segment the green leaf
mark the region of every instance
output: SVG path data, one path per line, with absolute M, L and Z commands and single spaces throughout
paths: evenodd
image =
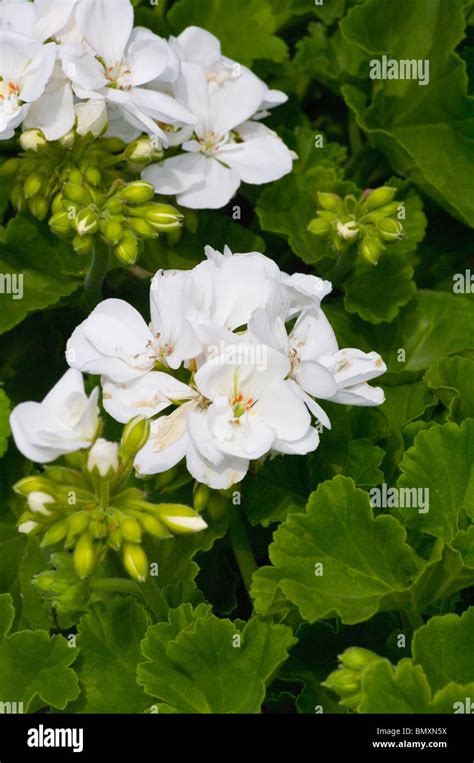
M 0 459 L 7 449 L 7 443 L 10 432 L 9 421 L 10 407 L 10 403 L 8 398 L 2 389 L 0 389 Z
M 78 277 L 79 269 L 85 267 L 84 261 L 73 253 L 72 247 L 49 232 L 45 224 L 41 225 L 31 217 L 21 215 L 9 222 L 5 244 L 0 242 L 0 273 L 13 279 L 14 294 L 0 294 L 0 333 L 4 333 L 23 320 L 30 312 L 44 309 L 57 303 L 60 299 L 73 293 L 79 286 L 81 281 Z M 22 298 L 15 298 L 15 294 L 21 295 L 21 281 L 15 281 L 19 277 L 23 279 Z
M 201 27 L 216 35 L 221 42 L 224 55 L 234 59 L 245 65 L 251 65 L 255 59 L 270 59 L 274 61 L 283 61 L 287 56 L 287 48 L 283 40 L 275 35 L 277 24 L 271 5 L 267 0 L 247 0 L 243 9 L 240 0 L 215 0 L 211 3 L 204 3 L 199 0 L 179 0 L 170 11 L 168 17 L 173 33 L 177 34 L 187 27 L 193 25 Z M 245 22 L 245 35 L 235 34 Z
M 296 46 L 297 50 L 294 60 L 296 68 L 303 74 L 323 83 L 327 87 L 339 93 L 342 84 L 358 81 L 364 57 L 360 50 L 348 41 L 342 34 L 339 25 L 331 34 L 321 23 L 311 23 L 308 28 L 309 35 L 298 41 Z
M 385 387 L 385 401 L 380 410 L 386 415 L 392 429 L 398 432 L 408 423 L 424 415 L 428 408 L 435 405 L 435 400 L 434 395 L 428 390 L 424 381 L 419 381 L 412 384 L 404 384 L 392 387 Z
M 474 419 L 468 419 L 459 427 L 452 423 L 433 426 L 428 430 L 420 432 L 415 439 L 414 446 L 406 452 L 400 466 L 402 473 L 397 484 L 399 488 L 428 490 L 429 510 L 425 513 L 420 513 L 412 508 L 399 509 L 406 520 L 408 526 L 443 539 L 449 543 L 461 528 L 462 508 L 474 519 Z
M 194 611 L 186 605 L 170 614 L 170 622 L 151 626 L 141 647 L 147 661 L 138 666 L 138 682 L 145 687 L 147 693 L 181 713 L 258 713 L 265 696 L 266 686 L 287 657 L 288 651 L 295 641 L 289 628 L 265 622 L 253 617 L 245 625 L 218 618 L 201 608 Z
M 405 542 L 406 534 L 403 528 L 393 517 L 379 516 L 374 520 L 368 494 L 356 488 L 352 480 L 342 477 L 337 477 L 323 484 L 310 497 L 305 514 L 291 514 L 276 532 L 269 552 L 271 560 L 279 575 L 277 580 L 274 568 L 262 567 L 254 576 L 255 580 L 270 575 L 286 597 L 298 607 L 304 619 L 311 622 L 327 617 L 339 616 L 343 622 L 352 624 L 368 619 L 384 606 L 384 598 L 409 586 L 417 571 L 417 563 L 413 551 Z M 255 596 L 255 608 L 258 613 L 265 613 L 265 603 Z M 258 588 L 252 588 L 254 595 Z
M 413 280 L 413 268 L 405 260 L 402 254 L 394 254 L 390 249 L 384 253 L 376 267 L 359 259 L 346 285 L 344 304 L 349 313 L 356 313 L 363 319 L 372 323 L 390 322 L 399 314 L 400 308 L 408 303 L 416 291 L 416 286 Z
M 76 673 L 69 667 L 76 658 L 77 650 L 69 645 L 65 638 L 59 635 L 49 636 L 47 632 L 42 630 L 17 632 L 10 636 L 7 635 L 13 619 L 12 602 L 10 595 L 1 595 L 0 600 L 0 624 L 3 634 L 0 640 L 0 694 L 3 702 L 23 702 L 25 712 L 33 712 L 45 706 L 50 706 L 63 710 L 68 702 L 76 698 L 79 692 Z
M 474 607 L 471 607 L 460 616 L 452 614 L 431 618 L 429 622 L 415 632 L 412 647 L 414 661 L 422 667 L 433 690 L 437 691 L 450 682 L 462 684 L 474 681 L 474 652 L 472 648 L 472 635 L 474 627 Z
M 465 32 L 464 0 L 451 0 L 447 3 L 424 0 L 414 3 L 410 0 L 403 0 L 389 5 L 383 0 L 369 0 L 351 10 L 340 26 L 344 36 L 372 59 L 387 53 L 389 60 L 429 60 L 429 86 L 420 86 L 417 81 L 399 78 L 373 83 L 372 97 L 368 99 L 360 89 L 347 84 L 342 89 L 347 103 L 356 115 L 360 127 L 368 133 L 378 148 L 385 153 L 395 170 L 417 184 L 453 215 L 470 225 L 474 225 L 474 197 L 473 191 L 474 160 L 474 103 L 467 95 L 467 81 L 463 60 L 454 52 Z
M 79 647 L 79 656 L 75 666 L 79 680 L 82 695 L 67 710 L 74 713 L 141 713 L 150 705 L 150 701 L 136 681 L 136 669 L 141 658 L 140 643 L 145 636 L 149 621 L 144 607 L 131 598 L 118 597 L 108 602 L 96 604 L 91 611 L 82 617 L 78 626 L 77 646 Z
M 260 524 L 267 526 L 273 522 L 283 520 L 290 512 L 303 510 L 306 504 L 306 492 L 305 487 L 306 477 L 303 459 L 299 457 L 284 456 L 284 465 L 282 458 L 276 458 L 265 462 L 260 471 L 255 474 L 250 473 L 246 478 L 243 487 L 243 505 L 246 513 L 252 525 Z
M 448 420 L 460 422 L 463 418 L 474 417 L 474 360 L 469 358 L 456 356 L 451 358 L 444 358 L 430 368 L 425 376 L 425 381 L 434 392 L 438 398 L 449 410 Z

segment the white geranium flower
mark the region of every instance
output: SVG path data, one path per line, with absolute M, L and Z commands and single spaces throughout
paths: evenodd
M 226 205 L 242 183 L 261 184 L 277 180 L 291 171 L 293 155 L 277 135 L 262 124 L 250 120 L 258 111 L 268 91 L 264 83 L 245 67 L 240 67 L 236 75 L 221 81 L 217 79 L 209 80 L 205 68 L 195 63 L 183 63 L 181 74 L 175 85 L 176 96 L 197 116 L 197 123 L 194 129 L 195 138 L 184 143 L 182 147 L 185 153 L 150 166 L 144 170 L 142 177 L 153 184 L 161 193 L 175 195 L 179 203 L 189 208 L 220 208 Z
M 18 405 L 13 411 L 10 417 L 10 424 L 17 448 L 27 458 L 38 463 L 48 463 L 63 455 L 88 447 L 94 439 L 97 431 L 99 410 L 97 405 L 98 389 L 94 389 L 89 398 L 85 395 L 82 375 L 76 370 L 70 368 L 41 403 L 27 402 Z
M 52 76 L 43 94 L 31 107 L 23 123 L 25 129 L 35 128 L 40 129 L 48 141 L 58 140 L 73 128 L 76 120 L 73 92 L 69 81 L 65 76 L 60 65 L 56 64 L 53 71 Z
M 94 55 L 83 45 L 67 45 L 61 55 L 64 71 L 71 78 L 74 91 L 79 98 L 96 100 L 102 99 L 117 107 L 125 120 L 135 128 L 158 136 L 165 146 L 167 142 L 166 133 L 161 124 L 194 124 L 196 118 L 187 108 L 168 95 L 144 86 L 157 79 L 167 80 L 176 72 L 176 55 L 166 41 L 144 28 L 133 28 L 133 8 L 129 0 L 81 0 L 75 13 L 76 23 L 88 46 L 93 49 Z
M 53 71 L 56 57 L 56 46 L 53 42 L 46 45 L 14 32 L 0 30 L 0 139 L 7 139 L 12 137 L 16 128 L 22 123 L 31 107 L 43 94 Z
M 201 343 L 185 314 L 190 297 L 189 286 L 190 273 L 186 271 L 168 271 L 160 272 L 155 276 L 150 293 L 151 323 L 149 327 L 135 309 L 123 300 L 109 299 L 99 304 L 91 314 L 74 332 L 67 345 L 67 358 L 70 365 L 85 372 L 106 376 L 113 382 L 122 383 L 141 377 L 153 370 L 158 363 L 176 369 L 184 362 L 200 354 Z

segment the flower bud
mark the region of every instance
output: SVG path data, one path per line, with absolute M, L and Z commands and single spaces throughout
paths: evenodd
M 211 498 L 207 507 L 208 513 L 212 519 L 217 520 L 223 517 L 226 513 L 227 509 L 229 505 L 229 501 L 225 497 L 218 493 L 215 493 Z
M 123 212 L 126 205 L 126 201 L 118 196 L 114 196 L 106 202 L 106 209 L 113 215 L 121 215 Z
M 78 576 L 82 579 L 86 578 L 90 573 L 94 567 L 95 557 L 94 548 L 92 540 L 88 533 L 84 533 L 79 539 L 74 550 L 73 555 L 74 567 Z
M 106 537 L 108 534 L 108 530 L 106 524 L 103 522 L 95 520 L 91 520 L 88 527 L 88 531 L 93 539 L 100 539 Z
M 129 575 L 138 582 L 143 582 L 146 580 L 148 573 L 148 561 L 145 553 L 140 545 L 128 543 L 124 546 L 123 557 L 124 565 Z
M 157 516 L 171 531 L 177 534 L 189 534 L 201 531 L 207 528 L 207 523 L 194 510 L 187 506 L 179 504 L 159 504 L 157 507 Z
M 76 132 L 72 129 L 69 131 L 59 139 L 59 143 L 65 148 L 70 148 L 74 145 L 76 138 Z
M 83 534 L 87 530 L 89 523 L 89 518 L 86 512 L 78 512 L 69 517 L 68 524 L 68 533 L 70 537 Z
M 138 255 L 138 244 L 136 236 L 132 231 L 126 230 L 119 244 L 114 250 L 117 257 L 123 264 L 132 265 L 136 262 Z
M 30 200 L 28 205 L 30 212 L 34 217 L 40 221 L 45 220 L 48 214 L 49 210 L 49 205 L 47 199 L 40 197 L 36 196 Z
M 148 222 L 141 218 L 137 218 L 129 217 L 127 220 L 127 224 L 132 230 L 136 234 L 140 237 L 146 239 L 152 239 L 156 238 L 159 234 L 157 230 Z
M 74 222 L 76 230 L 79 236 L 85 236 L 92 235 L 97 232 L 99 225 L 99 217 L 97 211 L 90 207 L 88 207 L 81 210 L 75 218 Z
M 126 517 L 121 521 L 120 526 L 122 536 L 124 540 L 133 543 L 140 543 L 142 535 L 141 527 L 138 521 L 132 517 Z
M 108 242 L 115 246 L 120 243 L 120 242 L 123 237 L 124 233 L 122 225 L 116 221 L 108 219 L 101 227 L 103 234 Z
M 145 181 L 135 181 L 127 185 L 120 190 L 119 195 L 122 198 L 127 202 L 137 204 L 141 204 L 151 200 L 155 194 L 155 191 L 153 186 Z
M 351 647 L 346 649 L 342 655 L 339 655 L 339 659 L 344 668 L 352 670 L 363 670 L 370 664 L 376 660 L 380 659 L 378 655 L 364 648 L 358 647 Z
M 132 458 L 136 453 L 142 449 L 148 440 L 150 432 L 150 425 L 147 419 L 143 416 L 138 416 L 131 420 L 124 428 L 122 438 L 122 448 L 125 454 L 128 458 Z
M 141 164 L 146 165 L 153 158 L 155 150 L 152 141 L 148 138 L 143 137 L 134 141 L 128 145 L 125 151 L 125 155 L 128 160 L 136 164 Z
M 53 213 L 53 214 L 60 213 L 64 211 L 63 201 L 64 201 L 62 193 L 58 193 L 54 198 L 51 204 L 51 209 Z
M 333 193 L 323 192 L 318 192 L 317 197 L 318 205 L 324 210 L 336 212 L 342 210 L 342 199 L 337 195 Z
M 87 466 L 88 471 L 92 473 L 95 472 L 102 478 L 110 478 L 116 475 L 119 467 L 118 456 L 118 444 L 99 438 L 93 445 L 89 452 Z
M 55 482 L 65 485 L 70 485 L 80 487 L 86 487 L 86 484 L 83 475 L 79 472 L 73 469 L 57 465 L 52 466 L 47 466 L 44 470 L 47 475 L 47 477 Z
M 403 228 L 400 222 L 392 218 L 383 218 L 377 222 L 377 228 L 379 233 L 381 237 L 384 241 L 393 241 L 397 240 L 401 238 L 403 233 Z
M 35 152 L 47 145 L 46 139 L 43 133 L 38 129 L 29 129 L 22 133 L 19 139 L 19 142 L 23 150 L 27 151 L 30 150 Z
M 49 527 L 45 534 L 41 546 L 53 545 L 58 543 L 64 539 L 67 533 L 68 527 L 68 521 L 65 519 L 56 522 Z
M 72 244 L 75 251 L 78 255 L 85 255 L 89 253 L 92 249 L 94 244 L 94 237 L 89 235 L 85 236 L 78 235 L 74 237 Z
M 76 183 L 72 182 L 64 183 L 63 190 L 63 194 L 66 199 L 75 202 L 79 204 L 88 204 L 91 199 L 90 195 L 83 185 Z
M 45 594 L 50 593 L 55 582 L 56 576 L 55 572 L 46 571 L 36 575 L 32 578 L 31 582 L 38 592 Z
M 147 207 L 144 215 L 145 219 L 149 222 L 159 231 L 167 231 L 179 229 L 181 226 L 181 222 L 184 216 L 180 213 L 172 206 L 163 204 L 152 204 Z
M 369 236 L 365 236 L 360 245 L 359 250 L 362 257 L 368 262 L 374 265 L 377 264 L 383 249 L 383 247 L 379 239 Z
M 109 531 L 107 539 L 107 543 L 112 549 L 117 551 L 121 548 L 123 540 L 121 532 L 119 529 Z
M 346 222 L 338 221 L 337 226 L 337 231 L 338 235 L 342 237 L 346 241 L 351 241 L 355 239 L 358 235 L 359 231 L 356 221 L 351 219 Z
M 28 495 L 27 500 L 29 508 L 33 513 L 37 514 L 41 514 L 45 516 L 50 516 L 52 512 L 47 509 L 46 506 L 48 504 L 55 503 L 55 499 L 50 495 L 46 493 L 39 491 L 33 491 Z
M 96 187 L 100 186 L 102 179 L 102 175 L 99 169 L 93 166 L 89 166 L 84 173 L 84 177 L 87 182 Z
M 125 142 L 121 139 L 117 137 L 108 137 L 106 138 L 101 138 L 99 141 L 99 147 L 108 153 L 118 153 L 123 152 L 126 146 Z
M 391 202 L 396 194 L 397 189 L 386 186 L 383 186 L 373 191 L 367 196 L 363 202 L 365 209 L 374 210 Z
M 314 235 L 323 238 L 327 237 L 331 231 L 332 227 L 330 222 L 328 220 L 317 217 L 311 221 L 308 227 L 308 231 Z
M 43 185 L 43 177 L 38 173 L 34 173 L 29 175 L 24 184 L 23 191 L 26 199 L 30 199 L 40 193 L 42 189 Z
M 28 520 L 18 525 L 18 532 L 24 534 L 29 534 L 41 526 L 37 522 L 30 520 Z
M 331 689 L 344 698 L 360 693 L 360 676 L 357 671 L 344 669 L 338 669 L 331 674 L 326 680 L 323 685 Z
M 195 483 L 195 487 L 194 491 L 193 502 L 194 510 L 199 514 L 207 508 L 211 496 L 211 492 L 208 486 L 204 484 Z
M 10 199 L 13 206 L 16 210 L 21 211 L 25 208 L 26 202 L 23 192 L 23 188 L 21 184 L 16 184 L 13 188 L 10 195 Z
M 54 234 L 61 236 L 72 236 L 73 233 L 72 222 L 67 212 L 63 211 L 55 214 L 50 218 L 49 222 L 49 226 Z
M 34 491 L 46 493 L 49 495 L 55 495 L 55 485 L 49 480 L 42 477 L 33 475 L 24 478 L 15 483 L 13 488 L 16 493 L 26 497 Z
M 147 513 L 143 513 L 140 519 L 142 525 L 146 532 L 157 538 L 167 538 L 171 537 L 169 530 L 154 516 Z
M 17 158 L 10 158 L 5 161 L 0 167 L 0 177 L 15 177 L 19 171 L 21 167 L 21 160 Z

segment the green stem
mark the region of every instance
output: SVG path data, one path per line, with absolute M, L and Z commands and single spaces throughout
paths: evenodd
M 90 580 L 90 590 L 98 592 L 109 592 L 129 594 L 141 597 L 142 593 L 140 586 L 132 580 L 124 578 L 101 578 L 97 579 Z
M 162 619 L 165 615 L 163 608 L 163 599 L 157 586 L 152 578 L 148 576 L 145 582 L 139 584 L 139 587 L 141 594 L 146 601 L 150 609 L 158 619 Z
M 406 609 L 405 608 L 404 612 L 411 627 L 416 630 L 424 625 L 424 622 L 422 617 L 418 611 L 415 607 L 410 607 Z
M 110 248 L 97 237 L 93 252 L 91 264 L 87 273 L 84 285 L 84 294 L 88 309 L 93 310 L 103 298 L 102 291 L 102 287 L 108 270 L 110 258 Z
M 248 537 L 242 513 L 240 507 L 230 506 L 227 514 L 229 522 L 229 536 L 234 555 L 247 591 L 250 592 L 253 573 L 258 569 Z

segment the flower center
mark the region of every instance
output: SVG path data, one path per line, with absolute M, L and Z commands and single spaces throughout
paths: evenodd
M 108 87 L 124 91 L 129 91 L 132 89 L 131 76 L 132 72 L 128 65 L 122 61 L 118 61 L 112 66 L 104 66 L 107 79 L 109 83 Z
M 0 75 L 0 103 L 4 113 L 14 113 L 19 108 L 19 87 L 11 81 L 6 81 Z
M 241 69 L 239 64 L 235 63 L 217 62 L 214 66 L 207 74 L 207 79 L 209 83 L 215 83 L 219 85 L 225 84 L 229 80 L 238 79 L 241 75 Z

